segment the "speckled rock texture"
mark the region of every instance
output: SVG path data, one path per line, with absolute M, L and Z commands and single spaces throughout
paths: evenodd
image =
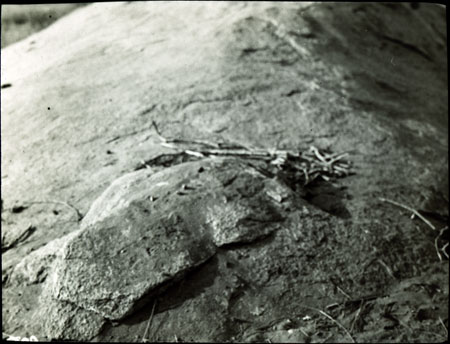
M 59 300 L 69 302 L 87 310 L 98 313 L 107 319 L 118 320 L 129 314 L 137 301 L 147 294 L 156 292 L 171 281 L 181 279 L 184 275 L 209 259 L 216 253 L 216 247 L 234 243 L 251 242 L 272 232 L 282 221 L 281 206 L 266 194 L 277 189 L 286 192 L 282 186 L 271 180 L 265 181 L 263 175 L 239 162 L 214 159 L 210 161 L 189 162 L 169 168 L 152 175 L 148 170 L 142 170 L 123 177 L 113 183 L 93 205 L 82 224 L 82 231 L 68 242 L 59 260 L 53 277 L 52 295 Z

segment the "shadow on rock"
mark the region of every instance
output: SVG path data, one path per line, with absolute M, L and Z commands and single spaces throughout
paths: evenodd
M 196 297 L 203 293 L 205 289 L 213 284 L 218 272 L 218 260 L 216 256 L 214 256 L 200 267 L 186 276 L 186 277 L 177 282 L 168 284 L 165 291 L 162 296 L 148 296 L 143 298 L 136 307 L 141 309 L 123 320 L 123 324 L 128 325 L 137 324 L 147 320 L 151 317 L 152 309 L 154 314 L 161 313 L 179 307 L 187 301 Z M 153 311 L 153 306 L 156 301 L 155 309 Z
M 156 295 L 152 293 L 143 297 L 135 306 L 135 311 L 130 315 L 119 322 L 110 321 L 106 324 L 101 332 L 96 338 L 101 341 L 111 341 L 121 336 L 125 330 L 137 340 L 142 340 L 150 338 L 157 334 L 161 326 L 168 320 L 163 320 L 170 316 L 170 310 L 182 308 L 189 305 L 190 300 L 196 299 L 207 289 L 213 285 L 219 271 L 219 260 L 216 255 L 189 273 L 183 278 L 177 281 L 171 281 L 162 286 L 160 292 Z M 163 319 L 150 326 L 155 321 L 160 313 Z
M 337 187 L 332 184 L 328 182 L 324 182 L 319 184 L 319 183 L 309 186 L 306 191 L 306 195 L 304 197 L 305 200 L 324 211 L 332 215 L 343 219 L 347 219 L 351 217 L 351 215 L 344 204 L 343 200 L 349 196 L 345 192 L 344 187 Z

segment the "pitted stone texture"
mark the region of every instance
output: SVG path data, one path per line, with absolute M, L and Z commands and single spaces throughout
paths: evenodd
M 105 219 L 90 226 L 69 244 L 56 271 L 57 279 L 53 287 L 56 297 L 61 300 L 75 303 L 85 309 L 94 311 L 107 318 L 117 320 L 128 314 L 136 301 L 165 282 L 175 279 L 211 257 L 215 252 L 214 247 L 188 222 L 178 223 L 172 232 L 171 224 L 160 218 L 151 216 L 141 202 L 131 202 L 128 208 L 124 209 Z
M 56 265 L 56 270 L 52 286 L 53 295 L 58 299 L 97 313 L 108 319 L 118 320 L 132 312 L 136 303 L 145 295 L 158 292 L 164 286 L 181 278 L 188 272 L 204 262 L 215 254 L 217 246 L 233 243 L 247 243 L 269 234 L 279 227 L 284 218 L 282 206 L 272 197 L 276 190 L 285 197 L 289 189 L 281 184 L 274 188 L 265 176 L 243 162 L 226 159 L 209 159 L 201 161 L 183 163 L 153 174 L 145 169 L 125 176 L 115 181 L 93 205 L 83 222 L 81 232 L 68 243 Z
M 249 242 L 266 235 L 279 227 L 279 224 L 283 219 L 278 202 L 274 201 L 286 197 L 286 193 L 293 193 L 288 187 L 275 181 L 269 183 L 265 180 L 266 178 L 254 169 L 247 169 L 243 171 L 237 172 L 230 178 L 221 181 L 226 186 L 223 192 L 222 202 L 207 207 L 206 216 L 207 222 L 212 228 L 213 241 L 215 245 L 220 246 L 238 242 L 242 243 Z M 274 188 L 272 184 L 279 184 L 279 186 Z
M 144 184 L 153 173 L 151 170 L 146 169 L 127 174 L 113 181 L 109 188 L 98 198 L 93 203 L 90 208 L 90 210 L 83 219 L 82 223 L 82 227 L 86 227 L 94 222 L 97 222 L 107 217 L 120 209 L 127 207 L 132 200 L 141 198 L 143 193 L 147 194 L 149 192 L 149 188 L 157 188 L 162 185 L 164 185 L 164 182 L 150 185 Z M 138 183 L 142 188 L 133 187 Z
M 60 238 L 51 241 L 47 244 L 26 256 L 15 266 L 11 275 L 11 283 L 14 285 L 18 285 L 22 283 L 29 285 L 43 282 L 47 277 L 50 272 L 49 271 L 53 262 L 62 252 L 61 248 L 80 232 L 78 231 L 74 231 Z
M 65 340 L 88 341 L 100 332 L 106 320 L 100 315 L 83 309 L 73 304 L 55 299 L 52 294 L 51 281 L 46 281 L 43 286 L 43 291 L 40 298 L 41 307 L 37 308 L 34 317 L 38 319 L 42 327 L 42 331 L 49 340 Z

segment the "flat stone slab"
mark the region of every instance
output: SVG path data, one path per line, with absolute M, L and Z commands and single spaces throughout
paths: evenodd
M 208 260 L 216 253 L 216 248 L 228 244 L 251 242 L 269 234 L 278 228 L 284 219 L 281 202 L 292 194 L 291 190 L 281 182 L 267 177 L 241 161 L 225 159 L 208 159 L 200 161 L 183 163 L 153 174 L 150 170 L 143 170 L 128 174 L 115 181 L 94 203 L 83 221 L 80 232 L 65 245 L 61 258 L 57 261 L 51 287 L 53 296 L 58 299 L 97 313 L 108 319 L 118 320 L 132 312 L 137 301 L 147 294 L 155 293 L 168 283 L 178 280 L 191 270 Z

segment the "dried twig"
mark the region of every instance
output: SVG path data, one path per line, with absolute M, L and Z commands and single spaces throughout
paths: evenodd
M 444 329 L 446 334 L 445 337 L 449 338 L 448 337 L 448 330 L 440 316 L 439 315 L 439 320 Z
M 159 130 L 157 125 L 153 120 L 152 124 L 161 142 L 161 145 L 172 149 L 181 149 L 177 144 L 182 144 L 182 153 L 198 158 L 221 156 L 226 156 L 237 157 L 243 159 L 251 159 L 262 160 L 277 168 L 277 169 L 287 171 L 291 179 L 298 179 L 299 175 L 303 180 L 305 186 L 319 177 L 326 181 L 330 180 L 331 177 L 341 177 L 350 174 L 350 163 L 341 161 L 349 152 L 329 154 L 320 152 L 318 148 L 311 146 L 309 150 L 305 152 L 294 151 L 290 150 L 268 149 L 260 149 L 250 148 L 240 144 L 228 143 L 221 142 L 215 143 L 203 140 L 167 139 L 163 136 Z
M 323 343 L 327 343 L 328 341 L 333 335 L 334 334 L 330 333 L 320 342 Z
M 187 150 L 185 150 L 185 154 L 186 153 L 193 156 L 201 158 L 205 156 L 201 153 L 193 151 Z
M 165 143 L 182 143 L 193 144 L 191 143 L 203 145 L 214 148 L 218 148 L 221 147 L 217 144 L 202 140 L 193 140 L 173 139 L 168 139 L 163 136 L 162 135 L 159 130 L 155 121 L 152 121 L 152 126 L 154 127 L 157 134 L 160 140 Z
M 449 259 L 449 255 L 447 254 L 446 249 L 449 245 L 448 241 L 440 250 L 443 252 L 447 259 Z
M 391 268 L 381 259 L 377 259 L 378 262 L 385 268 L 387 272 L 392 278 L 397 279 L 394 274 Z
M 326 317 L 338 326 L 344 331 L 354 344 L 355 343 L 357 342 L 355 340 L 349 331 L 340 323 L 328 314 L 325 312 L 319 309 L 313 307 L 305 306 L 301 306 L 303 307 L 314 310 Z
M 434 243 L 436 251 L 437 254 L 440 261 L 443 261 L 441 253 L 440 255 L 440 251 L 441 251 L 445 254 L 447 258 L 449 258 L 448 254 L 445 252 L 445 248 L 448 246 L 448 242 L 446 245 L 444 245 L 440 250 L 438 246 L 438 241 L 439 239 L 446 230 L 448 230 L 448 226 L 445 227 L 441 229 L 439 234 L 435 239 Z
M 364 305 L 364 303 L 365 302 L 361 301 L 361 304 L 357 312 L 353 321 L 349 332 L 353 332 L 354 327 L 362 309 Z
M 439 259 L 439 261 L 442 261 L 442 256 L 439 251 L 440 251 L 438 245 L 438 241 L 439 235 L 437 238 L 436 236 L 434 243 L 435 249 Z
M 264 325 L 259 326 L 254 329 L 254 331 L 248 334 L 246 334 L 244 338 L 248 338 L 256 334 L 261 333 L 277 324 L 286 319 L 286 316 L 282 316 L 284 317 L 277 318 L 265 323 Z
M 313 307 L 305 306 L 301 306 L 301 307 L 313 310 L 318 312 L 329 319 L 330 320 L 343 330 L 353 343 L 357 343 L 353 337 L 349 331 L 340 323 L 331 316 L 325 312 L 319 309 Z M 245 338 L 247 338 L 253 335 L 261 332 L 273 326 L 283 320 L 287 318 L 286 317 L 286 316 L 279 318 L 278 318 L 271 321 L 264 325 L 260 326 L 255 329 L 256 330 L 245 336 Z M 302 331 L 305 336 L 309 336 L 304 332 Z M 298 314 L 297 316 L 303 316 L 299 314 Z
M 313 154 L 314 153 L 315 156 L 321 161 L 325 163 L 326 163 L 326 162 L 325 158 L 321 155 L 316 147 L 312 146 L 311 145 L 310 150 Z
M 153 304 L 151 315 L 147 323 L 147 327 L 146 327 L 142 340 L 142 342 L 147 342 L 146 335 L 150 327 L 151 323 L 153 319 L 154 312 L 156 305 L 157 301 L 156 298 Z
M 350 333 L 345 327 L 332 317 L 328 314 L 325 312 L 321 310 L 316 310 L 320 313 L 329 319 L 341 328 L 348 336 L 352 341 L 354 343 L 356 343 L 355 339 L 354 339 Z
M 155 121 L 152 121 L 152 125 L 154 128 L 157 134 L 161 141 L 166 142 L 167 142 L 167 141 L 162 135 L 159 130 L 157 125 Z
M 337 285 L 336 286 L 336 287 L 338 290 L 339 291 L 348 299 L 351 300 L 352 298 L 341 288 Z
M 422 215 L 421 216 L 420 212 L 412 208 L 397 202 L 388 199 L 382 198 L 378 198 L 382 201 L 390 203 L 405 209 L 411 212 L 412 212 L 412 218 L 416 216 L 419 218 L 429 226 L 432 230 L 436 230 L 436 227 Z M 445 230 L 448 230 L 448 226 L 445 227 L 440 230 L 440 231 L 439 235 L 435 238 L 434 243 L 435 249 L 439 259 L 441 261 L 443 260 L 440 251 L 442 251 L 448 259 L 449 257 L 447 253 L 446 254 L 445 249 L 448 245 L 448 243 L 444 245 L 440 250 L 438 246 L 438 241 L 440 237 L 441 237 Z
M 58 201 L 28 201 L 23 203 L 28 204 L 58 204 L 66 206 L 72 209 L 76 212 L 77 216 L 77 220 L 78 222 L 81 221 L 84 216 L 83 216 L 79 210 L 70 204 L 66 202 Z
M 432 223 L 430 222 L 424 217 L 416 210 L 410 207 L 400 203 L 387 199 L 383 198 L 379 198 L 381 201 L 390 203 L 397 206 L 405 209 L 411 212 L 416 216 L 418 217 L 423 221 L 431 228 L 434 230 L 436 229 Z

